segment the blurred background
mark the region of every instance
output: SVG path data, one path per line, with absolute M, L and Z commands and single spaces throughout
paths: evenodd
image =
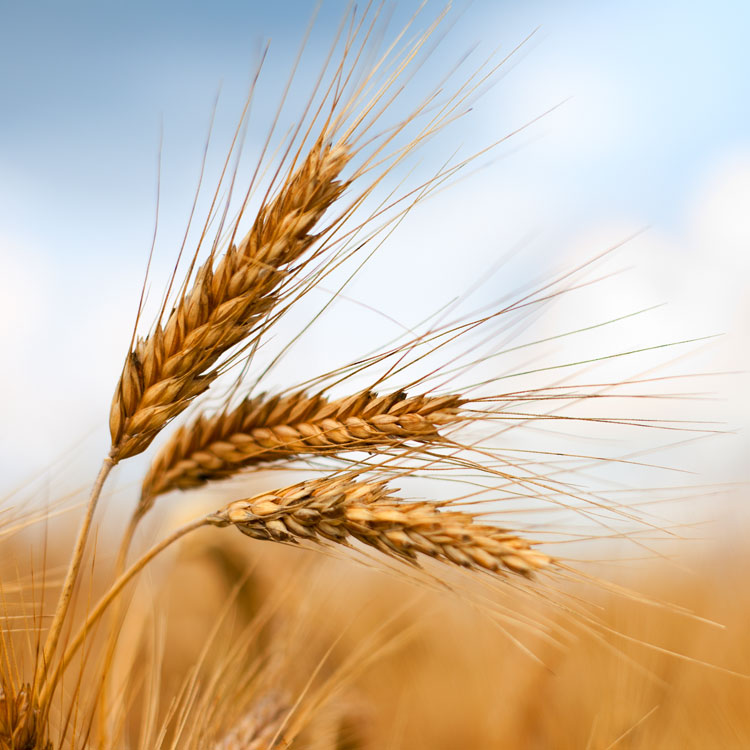
M 683 447 L 677 459 L 703 482 L 736 482 L 748 479 L 750 404 L 746 371 L 750 363 L 750 210 L 750 108 L 747 35 L 750 7 L 745 2 L 685 3 L 501 2 L 455 2 L 438 49 L 423 74 L 436 80 L 469 50 L 476 64 L 495 52 L 501 57 L 537 30 L 467 116 L 422 150 L 411 166 L 418 175 L 429 175 L 458 148 L 464 156 L 532 123 L 468 169 L 465 178 L 413 211 L 348 292 L 352 300 L 300 346 L 297 362 L 329 365 L 324 352 L 353 333 L 376 345 L 394 334 L 392 321 L 411 326 L 471 285 L 508 253 L 518 251 L 478 296 L 480 305 L 521 288 L 531 280 L 571 267 L 645 229 L 616 253 L 607 270 L 619 273 L 537 324 L 540 338 L 666 303 L 618 328 L 560 350 L 572 362 L 597 351 L 618 351 L 723 333 L 716 339 L 675 353 L 683 372 L 722 373 L 690 388 L 716 399 L 689 413 L 718 421 L 717 429 L 733 432 Z M 135 2 L 124 4 L 72 1 L 67 3 L 2 3 L 0 30 L 0 336 L 2 340 L 2 492 L 9 492 L 35 478 L 65 490 L 89 475 L 106 449 L 108 405 L 130 334 L 154 228 L 159 158 L 161 162 L 160 213 L 151 288 L 162 289 L 184 232 L 215 100 L 219 95 L 207 174 L 217 174 L 264 43 L 271 42 L 259 88 L 254 112 L 247 132 L 247 153 L 259 146 L 316 6 L 313 2 Z M 328 1 L 318 10 L 298 77 L 303 89 L 313 78 L 348 4 Z M 416 295 L 392 281 L 387 296 L 379 293 L 396 263 L 403 279 L 420 278 Z M 394 31 L 418 8 L 404 1 L 391 10 Z M 293 383 L 297 374 L 292 358 L 279 383 Z M 281 118 L 283 127 L 295 113 L 292 101 Z M 443 6 L 428 3 L 428 18 Z

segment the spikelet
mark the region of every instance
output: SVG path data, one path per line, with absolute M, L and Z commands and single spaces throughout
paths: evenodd
M 218 374 L 215 367 L 220 357 L 234 346 L 258 332 L 263 318 L 274 305 L 279 287 L 294 269 L 294 265 L 319 237 L 313 230 L 323 214 L 347 187 L 338 177 L 351 156 L 344 145 L 332 146 L 319 140 L 300 167 L 286 180 L 277 196 L 260 210 L 250 231 L 238 246 L 232 245 L 215 265 L 212 257 L 198 271 L 192 287 L 180 298 L 163 326 L 159 322 L 150 335 L 139 340 L 128 356 L 112 402 L 110 420 L 113 460 L 118 461 L 144 451 L 159 431 L 197 396 L 206 390 Z
M 350 537 L 389 556 L 412 562 L 421 554 L 449 564 L 494 572 L 505 570 L 527 576 L 552 564 L 551 557 L 532 549 L 531 543 L 495 526 L 478 524 L 472 515 L 457 511 L 444 510 L 437 503 L 400 501 L 391 494 L 384 483 L 353 481 L 347 478 L 326 478 L 301 483 L 278 491 L 234 502 L 211 516 L 210 522 L 219 526 L 233 525 L 246 535 L 256 539 L 290 543 L 306 540 L 318 542 L 324 539 L 346 546 Z
M 31 686 L 26 684 L 15 690 L 3 678 L 0 682 L 0 750 L 52 750 L 52 745 L 43 737 L 44 731 L 43 723 L 40 719 L 40 713 L 34 702 Z
M 260 397 L 243 401 L 237 408 L 209 417 L 201 415 L 193 422 L 178 429 L 156 456 L 143 483 L 139 512 L 146 512 L 156 496 L 174 489 L 189 489 L 236 474 L 239 470 L 269 461 L 288 460 L 300 455 L 329 455 L 348 450 L 398 446 L 407 442 L 429 442 L 441 439 L 437 428 L 461 420 L 459 408 L 464 401 L 458 396 L 407 396 L 402 390 L 380 396 L 368 390 L 348 397 L 331 401 L 320 395 L 310 396 L 300 393 L 268 398 Z
M 212 750 L 269 750 L 286 746 L 283 742 L 283 738 L 277 737 L 290 710 L 290 704 L 278 695 L 270 695 L 263 699 L 257 701 L 250 710 L 226 735 L 212 746 Z

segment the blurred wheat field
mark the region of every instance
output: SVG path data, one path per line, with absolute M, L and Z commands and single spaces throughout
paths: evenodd
M 277 549 L 253 550 L 236 537 L 230 544 L 202 538 L 185 545 L 132 604 L 141 621 L 155 616 L 149 601 L 159 601 L 159 623 L 132 622 L 126 636 L 138 655 L 138 690 L 157 690 L 162 709 L 184 689 L 185 674 L 200 662 L 204 688 L 219 673 L 233 704 L 224 724 L 236 722 L 265 700 L 279 699 L 279 715 L 291 725 L 308 710 L 302 733 L 292 746 L 330 748 L 410 747 L 651 748 L 744 748 L 750 740 L 746 708 L 750 694 L 747 680 L 721 669 L 747 674 L 750 664 L 746 626 L 749 604 L 743 578 L 748 559 L 741 550 L 690 555 L 691 574 L 665 571 L 662 565 L 650 564 L 629 582 L 641 592 L 678 604 L 724 625 L 723 630 L 616 595 L 587 595 L 609 627 L 650 644 L 675 650 L 720 668 L 715 670 L 612 636 L 607 646 L 594 637 L 577 636 L 558 646 L 536 644 L 533 657 L 505 638 L 487 616 L 449 594 L 430 593 L 342 560 L 326 560 L 313 552 Z M 126 728 L 137 736 L 147 712 L 133 695 Z M 231 644 L 243 648 L 237 664 L 226 664 Z M 153 663 L 159 665 L 158 685 L 151 684 Z M 17 575 L 3 570 L 4 582 Z M 16 598 L 8 592 L 5 607 Z M 124 668 L 133 669 L 129 654 Z
M 450 58 L 441 47 L 454 21 L 449 8 L 416 8 L 413 16 L 369 5 L 346 10 L 335 25 L 311 26 L 282 86 L 270 91 L 262 81 L 270 46 L 259 47 L 242 108 L 227 144 L 210 130 L 186 227 L 164 247 L 157 220 L 144 288 L 125 302 L 136 322 L 119 337 L 104 329 L 99 335 L 119 350 L 106 438 L 96 430 L 101 468 L 75 479 L 86 489 L 64 490 L 65 472 L 84 451 L 63 445 L 45 474 L 7 493 L 0 517 L 0 747 L 9 750 L 201 748 L 223 750 L 510 747 L 547 748 L 750 747 L 750 660 L 743 514 L 733 515 L 746 493 L 732 474 L 702 476 L 702 450 L 737 452 L 714 399 L 730 382 L 711 363 L 711 336 L 659 322 L 669 318 L 635 286 L 632 300 L 621 272 L 637 233 L 617 236 L 567 263 L 535 252 L 530 241 L 482 255 L 472 276 L 470 251 L 483 222 L 473 222 L 446 264 L 430 256 L 430 224 L 418 218 L 423 204 L 444 201 L 479 168 L 502 168 L 503 156 L 557 105 L 505 126 L 483 142 L 457 148 L 455 125 L 480 113 L 483 100 L 534 43 L 534 34 L 490 56 Z M 411 241 L 391 252 L 388 245 L 401 229 Z M 444 293 L 439 277 L 453 277 L 458 293 Z M 462 212 L 446 211 L 445 225 L 462 225 Z
M 381 650 L 333 694 L 330 710 L 341 709 L 333 747 L 527 747 L 531 748 L 686 747 L 742 748 L 748 745 L 750 734 L 746 712 L 750 689 L 745 679 L 612 638 L 607 647 L 592 637 L 577 637 L 557 647 L 547 645 L 535 650 L 539 663 L 500 635 L 487 618 L 445 595 L 415 596 L 414 590 L 369 573 L 355 573 L 327 562 L 307 631 L 323 637 L 323 645 L 338 642 L 320 680 L 334 673 L 339 664 L 366 644 L 365 656 Z M 680 651 L 726 669 L 747 673 L 750 657 L 745 627 L 749 600 L 741 578 L 746 559 L 739 551 L 729 572 L 725 560 L 705 559 L 700 573 L 690 577 L 648 571 L 648 581 L 638 582 L 653 596 L 676 602 L 724 624 L 724 631 L 615 596 L 602 595 L 591 604 L 601 608 L 606 624 L 646 643 Z M 185 616 L 209 629 L 213 610 L 188 609 Z M 292 566 L 291 578 L 311 563 L 285 554 L 276 564 Z M 185 550 L 190 567 L 182 573 L 188 577 L 204 565 Z M 228 553 L 200 549 L 198 555 L 212 555 L 216 571 L 223 566 L 217 559 Z M 179 655 L 191 647 L 177 632 L 174 647 Z M 394 623 L 388 622 L 408 599 L 415 603 Z M 391 626 L 374 644 L 367 643 L 385 622 Z

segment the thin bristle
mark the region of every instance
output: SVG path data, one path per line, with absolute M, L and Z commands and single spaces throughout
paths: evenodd
M 281 490 L 232 503 L 210 517 L 210 522 L 219 526 L 233 525 L 245 534 L 256 539 L 290 543 L 306 540 L 320 543 L 323 539 L 347 546 L 350 537 L 389 556 L 412 562 L 421 554 L 457 566 L 501 573 L 502 569 L 527 576 L 552 564 L 551 557 L 532 549 L 531 543 L 495 526 L 477 523 L 472 515 L 457 511 L 445 510 L 433 502 L 404 502 L 393 496 L 383 482 L 364 482 L 343 478 L 326 478 L 302 483 Z
M 261 208 L 249 233 L 238 246 L 232 245 L 214 266 L 212 257 L 198 271 L 192 287 L 180 298 L 163 326 L 159 322 L 150 335 L 138 341 L 128 357 L 112 403 L 110 422 L 113 460 L 118 461 L 144 451 L 159 431 L 197 396 L 206 390 L 218 374 L 214 366 L 222 355 L 258 330 L 263 318 L 275 304 L 279 287 L 294 269 L 293 265 L 319 237 L 313 230 L 325 211 L 340 197 L 346 186 L 338 177 L 351 156 L 343 145 L 332 146 L 319 140 L 301 165 L 285 182 L 276 198 Z
M 459 409 L 464 401 L 458 396 L 407 396 L 402 390 L 380 396 L 370 391 L 363 391 L 355 395 L 331 401 L 321 395 L 309 396 L 303 393 L 247 399 L 236 408 L 210 417 L 201 416 L 191 424 L 181 427 L 157 455 L 143 483 L 140 511 L 145 512 L 157 496 L 174 489 L 187 489 L 232 476 L 242 469 L 270 461 L 288 460 L 300 455 L 329 455 L 349 450 L 397 446 L 406 442 L 428 442 L 441 439 L 437 428 L 461 420 Z

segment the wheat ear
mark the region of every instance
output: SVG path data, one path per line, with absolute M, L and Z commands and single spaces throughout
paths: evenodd
M 247 399 L 236 408 L 209 417 L 201 415 L 193 422 L 178 429 L 156 456 L 143 482 L 141 498 L 137 513 L 144 514 L 157 496 L 174 489 L 188 489 L 231 476 L 244 468 L 271 461 L 288 460 L 303 454 L 328 455 L 346 450 L 396 446 L 409 441 L 427 442 L 439 439 L 438 428 L 461 419 L 459 408 L 465 402 L 458 396 L 408 396 L 402 390 L 379 396 L 371 391 L 364 391 L 345 398 L 330 400 L 321 395 L 309 396 L 303 393 Z
M 270 695 L 263 699 L 257 701 L 252 707 L 226 735 L 212 746 L 212 750 L 269 750 L 273 748 L 286 746 L 282 738 L 278 737 L 288 714 L 290 710 L 290 704 L 279 695 Z
M 19 749 L 27 748 L 37 750 L 52 750 L 52 745 L 46 738 L 46 723 L 42 718 L 30 684 L 24 684 L 17 690 L 4 679 L 0 682 L 0 748 Z
M 113 460 L 117 461 L 139 453 L 146 449 L 158 432 L 194 398 L 206 390 L 218 373 L 214 367 L 224 353 L 259 330 L 263 318 L 274 305 L 280 286 L 294 270 L 294 265 L 319 237 L 313 230 L 323 214 L 347 187 L 338 177 L 351 156 L 344 145 L 333 146 L 320 139 L 298 169 L 286 180 L 276 198 L 261 208 L 250 231 L 238 246 L 232 245 L 214 266 L 213 256 L 198 270 L 192 287 L 182 295 L 163 326 L 160 321 L 148 337 L 138 339 L 127 359 L 112 402 L 110 420 Z
M 531 543 L 495 526 L 479 524 L 471 514 L 444 509 L 440 504 L 428 502 L 404 502 L 393 496 L 384 483 L 355 481 L 349 478 L 327 478 L 300 483 L 285 489 L 232 503 L 208 517 L 211 523 L 221 526 L 233 525 L 251 538 L 291 543 L 306 540 L 318 542 L 324 539 L 346 546 L 350 537 L 387 555 L 414 562 L 420 554 L 454 565 L 494 572 L 509 571 L 527 576 L 550 565 L 552 558 L 531 548 Z

